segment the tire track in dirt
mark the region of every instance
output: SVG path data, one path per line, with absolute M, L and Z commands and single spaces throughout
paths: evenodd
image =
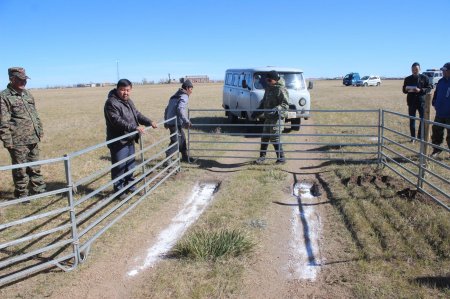
M 339 220 L 338 215 L 329 202 L 326 194 L 321 186 L 321 173 L 325 171 L 321 161 L 309 160 L 314 154 L 305 153 L 300 156 L 306 160 L 289 160 L 282 169 L 291 175 L 286 179 L 284 190 L 290 190 L 284 193 L 283 198 L 278 199 L 268 208 L 266 233 L 260 241 L 262 249 L 258 253 L 254 267 L 248 270 L 245 279 L 246 289 L 242 292 L 249 298 L 274 298 L 333 297 L 337 298 L 350 296 L 350 292 L 343 286 L 337 286 L 335 282 L 340 279 L 342 273 L 348 272 L 348 262 L 355 258 L 347 249 L 352 246 L 351 239 L 347 235 L 343 236 L 346 231 Z M 309 224 L 305 218 L 300 227 L 294 228 L 293 219 L 300 217 L 305 211 L 305 207 L 314 207 L 313 215 L 320 223 L 321 229 L 316 243 L 318 248 L 308 253 L 303 243 L 308 238 L 307 233 L 314 233 L 304 226 Z M 299 200 L 294 195 L 293 187 L 296 183 L 317 184 L 322 191 L 320 196 Z M 314 269 L 299 268 L 299 259 L 306 258 L 310 260 L 314 256 Z M 318 141 L 310 136 L 300 136 L 295 139 L 298 143 Z M 313 127 L 301 127 L 300 133 L 307 134 L 315 133 Z M 297 145 L 294 150 L 306 150 L 308 145 Z M 307 270 L 314 271 L 316 275 L 308 275 Z M 313 124 L 312 120 L 308 120 L 308 124 Z M 293 233 L 297 234 L 293 238 Z M 300 250 L 304 252 L 294 252 Z

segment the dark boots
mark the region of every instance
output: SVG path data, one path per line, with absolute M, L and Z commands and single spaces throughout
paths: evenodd
M 284 152 L 282 146 L 282 144 L 273 144 L 274 148 L 276 152 L 277 157 L 276 164 L 285 164 L 286 160 L 285 159 Z
M 268 146 L 268 144 L 266 143 L 261 143 L 260 150 L 260 157 L 254 162 L 257 164 L 262 164 L 265 160 L 267 150 Z
M 273 144 L 274 148 L 276 152 L 277 157 L 276 164 L 285 164 L 286 160 L 285 159 L 284 152 L 281 144 L 275 143 L 277 144 Z M 266 143 L 262 143 L 260 149 L 260 156 L 255 162 L 255 164 L 261 164 L 265 161 L 266 157 L 267 147 L 268 149 L 268 144 Z

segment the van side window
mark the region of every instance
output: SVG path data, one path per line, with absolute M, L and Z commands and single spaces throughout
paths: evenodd
M 247 73 L 245 76 L 246 81 L 249 88 L 250 87 L 251 89 L 252 85 L 252 77 L 250 73 Z
M 228 85 L 232 85 L 232 73 L 227 73 L 226 77 L 226 81 L 225 84 Z
M 239 76 L 239 74 L 233 74 L 233 86 L 238 86 Z
M 239 75 L 238 87 L 242 87 L 242 81 L 245 77 L 244 78 L 244 74 L 240 74 L 242 75 Z

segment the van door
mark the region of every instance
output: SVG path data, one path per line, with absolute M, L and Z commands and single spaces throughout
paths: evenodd
M 223 94 L 223 104 L 224 108 L 226 107 L 230 108 L 230 104 L 232 88 L 231 89 L 233 76 L 232 73 L 226 73 L 224 85 Z
M 239 108 L 244 110 L 248 113 L 241 113 L 241 115 L 245 116 L 247 119 L 251 113 L 250 90 L 246 87 L 245 89 L 242 85 L 242 81 L 245 79 L 248 86 L 249 82 L 249 78 L 251 77 L 249 72 L 246 72 L 241 74 L 240 75 L 238 87 L 238 92 L 237 96 L 238 100 L 238 104 Z
M 229 104 L 230 102 L 230 109 L 240 109 L 240 107 L 238 105 L 238 90 L 239 78 L 239 74 L 235 73 L 233 73 L 232 78 L 232 86 L 230 86 L 230 99 Z M 232 111 L 231 113 L 236 116 L 239 116 L 241 112 L 237 111 Z

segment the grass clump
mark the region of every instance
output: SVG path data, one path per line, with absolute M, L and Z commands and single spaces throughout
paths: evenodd
M 246 233 L 240 230 L 235 229 L 231 230 L 222 229 L 217 231 L 213 231 L 199 230 L 189 235 L 176 244 L 171 253 L 172 256 L 180 258 L 186 258 L 196 260 L 215 260 L 222 257 L 237 257 L 248 253 L 251 251 L 255 244 Z

